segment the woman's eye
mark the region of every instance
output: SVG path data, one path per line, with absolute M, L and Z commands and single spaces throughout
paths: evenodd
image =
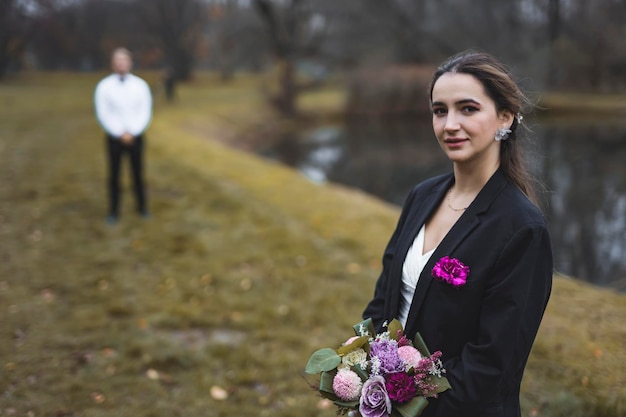
M 433 115 L 441 115 L 446 114 L 446 109 L 444 108 L 433 108 L 432 111 Z
M 479 110 L 477 107 L 473 106 L 464 106 L 462 109 L 463 112 L 466 113 L 471 113 L 475 112 Z

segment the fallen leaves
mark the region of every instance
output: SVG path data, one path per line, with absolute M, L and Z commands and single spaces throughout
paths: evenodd
M 242 291 L 249 291 L 252 287 L 252 283 L 251 279 L 247 278 L 240 280 L 240 287 Z
M 157 370 L 153 368 L 151 368 L 147 370 L 145 375 L 149 379 L 154 381 L 158 381 L 164 384 L 171 384 L 175 381 L 174 380 L 172 376 L 166 373 Z
M 41 294 L 42 299 L 46 302 L 53 302 L 56 298 L 56 296 L 54 292 L 50 289 L 43 289 L 40 294 Z
M 347 271 L 351 274 L 356 274 L 360 272 L 361 271 L 361 267 L 358 263 L 352 262 L 347 265 Z
M 148 369 L 146 372 L 146 377 L 147 375 L 148 379 L 154 380 L 158 380 L 159 378 L 159 376 L 158 371 L 157 371 L 153 369 Z
M 223 388 L 219 386 L 215 385 L 210 388 L 210 394 L 213 399 L 220 401 L 226 400 L 227 399 L 229 395 L 227 391 Z
M 92 400 L 97 404 L 102 404 L 106 401 L 106 397 L 102 393 L 96 392 L 92 392 L 91 395 Z

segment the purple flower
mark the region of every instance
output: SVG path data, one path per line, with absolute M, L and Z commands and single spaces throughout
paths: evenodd
M 392 410 L 391 401 L 385 386 L 385 379 L 381 376 L 373 376 L 364 383 L 360 400 L 359 412 L 364 417 L 384 417 L 389 416 Z
M 469 267 L 465 265 L 457 259 L 445 256 L 436 263 L 432 270 L 432 276 L 437 279 L 457 287 L 464 285 L 470 272 Z
M 398 340 L 397 343 L 398 343 L 398 347 L 409 346 L 411 345 L 411 343 L 406 336 L 407 335 L 402 334 Z
M 396 373 L 387 375 L 385 385 L 390 399 L 399 403 L 405 403 L 412 399 L 417 394 L 416 386 L 414 378 L 403 372 Z
M 370 355 L 377 358 L 380 362 L 380 370 L 383 374 L 399 372 L 404 370 L 403 363 L 398 353 L 398 346 L 396 341 L 392 340 L 377 340 L 370 344 Z

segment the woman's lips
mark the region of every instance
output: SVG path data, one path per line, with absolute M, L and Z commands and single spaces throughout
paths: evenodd
M 467 139 L 463 138 L 448 138 L 444 140 L 444 141 L 448 147 L 460 147 L 463 143 L 467 141 Z

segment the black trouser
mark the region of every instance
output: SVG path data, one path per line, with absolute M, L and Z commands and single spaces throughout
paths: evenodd
M 132 175 L 134 187 L 137 209 L 139 213 L 146 214 L 147 210 L 143 179 L 143 169 L 142 165 L 143 153 L 143 135 L 135 137 L 132 143 L 128 145 L 122 143 L 120 139 L 107 135 L 107 144 L 109 160 L 109 175 L 108 179 L 109 199 L 109 215 L 118 217 L 119 212 L 120 190 L 120 180 L 121 160 L 124 153 L 128 154 L 130 158 Z

